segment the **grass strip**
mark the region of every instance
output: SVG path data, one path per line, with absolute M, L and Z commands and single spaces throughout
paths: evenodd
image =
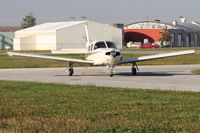
M 66 67 L 68 63 L 66 62 L 60 62 L 45 60 L 28 58 L 18 57 L 10 57 L 5 55 L 1 55 L 0 58 L 0 68 L 33 68 L 52 67 Z M 138 65 L 173 65 L 194 64 L 200 64 L 200 54 L 193 54 L 191 55 L 185 55 L 181 56 L 173 57 L 162 59 L 155 60 L 142 62 L 139 62 Z M 82 54 L 63 54 L 61 55 L 55 55 L 53 56 L 58 56 L 70 58 L 84 59 L 86 55 Z M 125 58 L 129 58 L 134 57 L 144 56 L 144 54 L 123 54 L 124 59 Z M 74 64 L 74 66 L 83 66 L 83 64 Z M 133 65 L 131 64 L 123 64 L 126 65 Z
M 193 72 L 192 73 L 200 75 L 200 69 L 195 69 L 191 71 Z
M 123 89 L 117 88 L 113 89 L 106 87 L 83 86 L 75 85 L 47 84 L 43 83 L 4 81 L 0 81 L 0 132 L 113 132 L 146 132 L 150 133 L 171 132 L 200 132 L 200 93 L 168 91 L 131 89 Z

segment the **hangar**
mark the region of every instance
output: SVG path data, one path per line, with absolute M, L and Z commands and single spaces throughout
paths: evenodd
M 85 24 L 86 22 L 88 26 L 90 42 L 97 40 L 106 40 L 114 42 L 118 48 L 122 48 L 122 29 L 109 25 L 97 23 L 93 21 L 87 20 L 89 21 L 74 21 L 62 22 L 46 23 L 32 27 L 20 30 L 15 32 L 14 45 L 14 50 L 45 50 L 62 51 L 69 50 L 77 52 L 84 52 L 86 48 L 86 37 L 85 28 Z
M 186 21 L 187 19 L 181 16 L 180 21 L 167 22 L 163 22 L 159 20 L 151 21 L 145 21 L 137 22 L 129 24 L 124 27 L 124 32 L 125 42 L 127 43 L 131 41 L 134 42 L 139 42 L 143 43 L 144 39 L 148 39 L 150 43 L 159 43 L 160 34 L 166 26 L 169 31 L 171 36 L 171 39 L 170 44 L 175 47 L 196 47 L 200 46 L 200 24 L 196 22 L 188 22 Z

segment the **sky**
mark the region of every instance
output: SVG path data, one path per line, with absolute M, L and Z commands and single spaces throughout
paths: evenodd
M 30 12 L 36 17 L 37 24 L 48 22 L 69 21 L 73 17 L 75 17 L 75 20 L 81 20 L 81 16 L 85 16 L 89 19 L 95 21 L 103 23 L 124 23 L 126 24 L 140 21 L 151 20 L 160 19 L 158 20 L 169 21 L 177 20 L 181 16 L 186 17 L 190 21 L 196 21 L 200 22 L 200 10 L 199 6 L 200 4 L 200 0 L 185 0 L 187 1 L 179 0 L 18 0 L 17 2 L 13 0 L 1 0 L 0 9 L 0 25 L 15 25 L 15 26 L 19 25 L 23 17 Z

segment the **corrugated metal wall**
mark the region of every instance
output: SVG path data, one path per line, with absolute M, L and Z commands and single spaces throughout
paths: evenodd
M 117 48 L 121 49 L 122 47 L 122 29 L 118 28 L 108 25 L 98 23 L 91 21 L 88 22 L 89 27 L 88 25 L 89 30 L 90 40 L 94 41 L 97 40 L 97 41 L 100 40 L 106 40 L 114 42 L 116 44 Z
M 57 49 L 56 47 L 57 50 L 66 49 L 74 49 L 78 48 L 83 49 L 85 48 L 85 29 L 83 24 L 78 24 L 80 25 L 77 25 L 69 27 L 62 29 L 56 31 L 56 39 L 57 47 L 56 45 Z
M 57 31 L 56 36 L 57 34 L 57 50 L 64 49 L 71 49 L 82 48 L 82 49 L 86 48 L 86 42 L 85 27 L 85 23 L 81 24 L 65 28 Z M 89 36 L 90 42 L 101 40 L 106 40 L 114 42 L 118 48 L 122 48 L 122 29 L 102 24 L 101 24 L 91 21 L 86 22 L 88 23 Z
M 56 48 L 56 32 L 16 32 L 14 42 L 16 46 L 14 46 L 14 50 L 55 50 Z
M 15 33 L 15 41 L 14 41 L 16 45 L 15 50 L 53 50 L 74 49 L 86 49 L 86 38 L 85 27 L 85 23 L 81 23 L 76 25 L 53 31 L 32 31 L 20 32 L 20 31 Z M 100 24 L 92 21 L 88 21 L 88 26 L 89 32 L 90 42 L 98 40 L 106 40 L 114 42 L 118 48 L 122 48 L 122 29 L 110 26 L 104 24 Z

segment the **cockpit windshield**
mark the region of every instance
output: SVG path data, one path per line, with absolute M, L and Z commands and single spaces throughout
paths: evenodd
M 114 44 L 114 43 L 107 41 L 106 40 L 107 47 L 110 48 L 116 48 Z
M 101 41 L 99 42 L 98 42 L 94 45 L 94 49 L 101 48 L 116 48 L 114 44 L 115 43 L 113 43 L 109 41 Z
M 106 48 L 106 46 L 104 42 L 105 41 L 100 41 L 102 42 L 97 42 L 94 47 L 94 49 L 101 48 Z

